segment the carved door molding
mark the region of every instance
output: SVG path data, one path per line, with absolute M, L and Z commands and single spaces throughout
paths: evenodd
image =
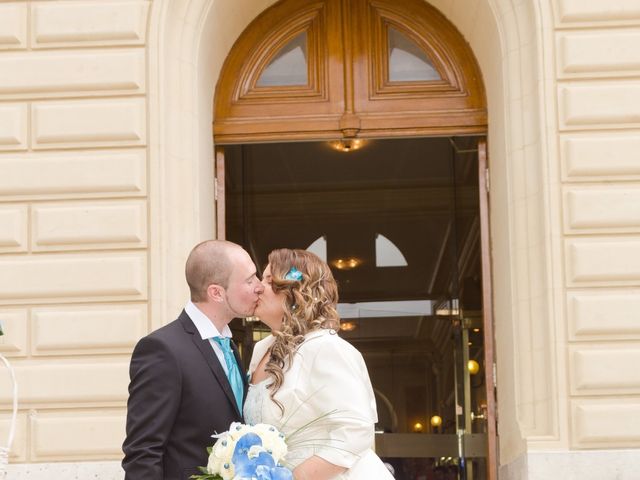
M 255 19 L 237 40 L 223 66 L 216 90 L 214 112 L 214 136 L 217 144 L 293 140 L 310 140 L 364 137 L 416 136 L 487 133 L 487 118 L 485 96 L 480 70 L 468 44 L 451 23 L 433 7 L 421 0 L 397 2 L 393 0 L 285 0 L 272 6 Z

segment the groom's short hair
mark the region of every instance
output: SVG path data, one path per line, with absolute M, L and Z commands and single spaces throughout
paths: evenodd
M 226 289 L 229 285 L 229 281 L 233 268 L 233 263 L 231 257 L 231 250 L 242 247 L 232 242 L 221 240 L 207 240 L 196 245 L 192 250 L 187 259 L 185 269 L 185 274 L 190 290 L 191 301 L 196 302 L 206 301 L 207 295 L 207 289 L 209 285 L 214 284 L 219 285 Z

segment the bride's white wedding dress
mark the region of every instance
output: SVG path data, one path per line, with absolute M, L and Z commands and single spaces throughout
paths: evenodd
M 354 480 L 385 480 L 393 477 L 372 449 L 374 442 L 374 425 L 377 420 L 375 400 L 367 370 L 361 354 L 332 330 L 320 330 L 309 333 L 294 355 L 293 363 L 285 372 L 283 384 L 275 396 L 284 408 L 284 414 L 271 398 L 267 387 L 272 381 L 268 379 L 250 387 L 244 408 L 245 422 L 250 424 L 265 423 L 274 425 L 286 435 L 289 451 L 286 457 L 287 466 L 293 468 L 309 457 L 317 455 L 331 463 L 348 468 L 347 472 L 335 478 Z M 251 374 L 275 340 L 271 335 L 255 345 L 250 367 Z

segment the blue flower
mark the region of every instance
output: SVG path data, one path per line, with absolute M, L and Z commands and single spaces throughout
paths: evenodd
M 271 476 L 272 474 L 271 480 L 293 480 L 293 476 L 292 471 L 287 468 L 283 467 L 275 467 L 271 469 Z
M 303 274 L 297 268 L 292 266 L 288 273 L 286 274 L 284 278 L 285 280 L 296 281 L 301 281 L 303 278 Z
M 239 438 L 236 444 L 232 459 L 235 469 L 235 475 L 240 478 L 254 479 L 259 480 L 292 480 L 292 473 L 288 469 L 276 466 L 275 462 L 271 454 L 265 451 L 260 451 L 257 455 L 250 458 L 249 454 L 252 447 L 262 447 L 262 441 L 259 435 L 252 433 L 247 433 Z
M 269 468 L 265 466 L 258 466 L 256 470 L 256 476 L 257 480 L 293 480 L 292 472 L 288 469 L 283 467 L 275 467 Z

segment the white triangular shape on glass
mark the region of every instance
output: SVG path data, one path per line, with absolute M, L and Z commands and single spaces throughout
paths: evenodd
M 322 236 L 317 239 L 310 245 L 308 246 L 306 250 L 317 255 L 319 258 L 325 262 L 327 261 L 327 242 L 325 236 Z
M 407 266 L 408 264 L 404 256 L 398 247 L 386 237 L 380 234 L 376 234 L 375 243 L 376 263 L 376 267 L 400 267 Z
M 392 27 L 388 27 L 389 69 L 389 81 L 427 81 L 440 80 L 441 77 L 428 56 L 420 46 L 396 29 Z
M 263 71 L 258 80 L 256 86 L 261 87 L 288 86 L 304 86 L 308 84 L 307 47 L 307 33 L 306 31 L 299 34 L 282 48 L 280 50 Z

